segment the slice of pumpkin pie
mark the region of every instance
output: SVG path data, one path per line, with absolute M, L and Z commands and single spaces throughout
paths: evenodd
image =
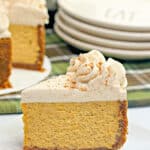
M 11 42 L 11 35 L 9 31 L 8 32 L 9 25 L 9 21 L 7 15 L 7 13 L 5 7 L 2 6 L 4 5 L 2 0 L 0 0 L 0 89 L 4 88 L 8 88 L 12 86 L 11 85 L 9 81 L 9 79 L 11 71 L 11 59 L 12 55 Z
M 82 150 L 86 149 L 91 150 L 97 149 L 102 150 L 117 150 L 125 143 L 127 131 L 127 92 L 126 94 L 127 81 L 123 65 L 111 58 L 106 61 L 103 55 L 98 51 L 94 50 L 90 52 L 71 59 L 69 68 L 66 74 L 50 79 L 30 88 L 23 91 L 22 94 L 22 108 L 24 116 L 23 118 L 24 124 L 24 150 L 55 150 L 53 149 L 62 150 Z
M 6 0 L 8 9 L 8 14 L 10 22 L 10 26 L 9 28 L 12 35 L 12 56 L 13 66 L 15 67 L 28 69 L 35 70 L 43 70 L 42 65 L 43 65 L 45 50 L 45 24 L 48 23 L 48 11 L 46 5 L 46 0 Z

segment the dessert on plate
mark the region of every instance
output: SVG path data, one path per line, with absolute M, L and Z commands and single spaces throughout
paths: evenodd
M 69 68 L 66 75 L 62 75 L 50 79 L 32 87 L 27 89 L 22 92 L 22 104 L 24 127 L 24 150 L 62 150 L 69 149 L 67 150 L 83 149 L 116 150 L 122 147 L 126 140 L 127 128 L 128 121 L 127 120 L 127 94 L 126 89 L 127 85 L 127 81 L 124 68 L 122 64 L 110 58 L 106 61 L 103 55 L 98 51 L 94 50 L 85 54 L 81 54 L 77 57 L 71 59 Z
M 23 68 L 35 70 L 41 70 L 42 68 L 43 61 L 45 52 L 45 26 L 44 26 L 48 21 L 48 15 L 46 5 L 46 1 L 44 0 L 7 0 L 5 4 L 7 6 L 8 10 L 8 14 L 10 22 L 10 26 L 9 28 L 12 35 L 12 56 L 13 66 L 21 68 Z
M 0 88 L 7 88 L 11 87 L 10 83 L 9 82 L 9 78 L 11 71 L 11 66 L 22 68 L 36 70 L 40 70 L 40 72 L 43 68 L 42 67 L 44 59 L 45 49 L 45 25 L 48 21 L 48 14 L 46 6 L 46 1 L 44 0 L 4 0 L 0 0 Z
M 11 87 L 11 86 L 9 82 L 9 78 L 11 71 L 11 40 L 10 35 L 11 37 L 9 30 L 8 32 L 9 25 L 9 21 L 7 16 L 6 11 L 2 5 L 3 4 L 1 0 L 0 3 L 0 89 L 2 88 L 6 88 Z

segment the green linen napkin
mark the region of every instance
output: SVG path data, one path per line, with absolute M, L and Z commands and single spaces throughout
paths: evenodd
M 129 107 L 146 106 L 150 106 L 150 60 L 146 60 L 142 61 L 121 61 L 125 67 L 127 71 L 128 85 L 128 95 Z M 47 47 L 46 54 L 49 58 L 52 64 L 52 72 L 50 76 L 49 77 L 56 75 L 65 74 L 67 68 L 69 64 L 69 59 L 76 55 L 71 51 L 72 49 L 66 43 L 55 34 L 51 32 L 47 32 Z M 5 95 L 4 97 L 0 97 L 0 114 L 8 114 L 21 113 L 20 100 L 20 93 L 16 93 L 17 95 L 18 96 L 13 95 L 5 98 Z
M 0 114 L 12 114 L 21 113 L 22 112 L 21 109 L 20 103 L 20 99 L 8 99 L 10 100 L 5 99 L 4 100 L 0 100 Z

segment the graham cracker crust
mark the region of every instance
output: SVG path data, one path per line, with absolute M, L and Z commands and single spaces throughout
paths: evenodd
M 120 133 L 119 137 L 117 134 L 116 139 L 116 144 L 115 142 L 113 146 L 112 144 L 112 149 L 107 148 L 107 147 L 91 148 L 83 148 L 78 150 L 119 150 L 123 145 L 126 141 L 127 127 L 128 126 L 127 113 L 128 102 L 127 101 L 123 101 L 121 102 L 120 103 L 120 111 L 118 115 L 118 116 L 122 115 L 123 117 L 123 119 L 119 121 L 119 127 L 118 132 Z M 57 147 L 53 148 L 40 148 L 35 146 L 33 147 L 24 146 L 24 150 L 72 150 L 68 148 L 61 148 Z
M 25 69 L 34 70 L 43 71 L 44 69 L 42 67 L 44 59 L 45 51 L 45 28 L 44 26 L 40 26 L 40 25 L 37 27 L 38 31 L 38 36 L 37 34 L 38 38 L 38 43 L 40 48 L 38 57 L 36 62 L 34 63 L 36 64 L 31 64 L 17 63 L 13 63 L 13 66 L 17 68 L 21 68 Z
M 0 89 L 4 88 L 8 88 L 12 86 L 11 85 L 8 80 L 9 80 L 9 77 L 11 73 L 12 64 L 11 63 L 12 57 L 12 53 L 11 48 L 12 50 L 11 39 L 9 38 L 1 38 L 0 41 Z
M 12 86 L 10 82 L 8 81 L 4 82 L 1 86 L 0 84 L 0 89 L 11 88 Z

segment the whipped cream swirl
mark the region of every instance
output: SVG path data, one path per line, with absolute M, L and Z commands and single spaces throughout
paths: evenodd
M 79 55 L 79 57 L 72 58 L 70 62 L 70 65 L 68 69 L 67 75 L 69 79 L 69 82 L 66 84 L 68 85 L 67 87 L 75 88 L 85 91 L 90 90 L 88 91 L 100 89 L 103 87 L 110 87 L 110 88 L 114 87 L 119 89 L 120 88 L 124 90 L 127 86 L 126 72 L 122 64 L 110 58 L 106 61 L 104 57 L 99 51 L 95 50 L 92 51 L 88 53 Z
M 126 72 L 122 64 L 117 61 L 113 60 L 114 59 L 109 58 L 105 64 L 103 66 L 103 71 L 101 76 L 102 76 L 106 85 L 111 86 L 111 85 L 114 86 L 118 86 L 122 88 L 126 88 L 127 86 Z
M 66 74 L 69 74 L 73 76 L 76 80 L 76 81 L 84 83 L 86 83 L 95 78 L 100 74 L 101 70 L 101 66 L 105 61 L 105 59 L 103 55 L 97 51 L 95 50 L 92 51 L 86 54 L 80 54 L 80 56 L 75 58 L 72 58 L 70 62 L 70 67 L 68 69 L 68 73 Z

